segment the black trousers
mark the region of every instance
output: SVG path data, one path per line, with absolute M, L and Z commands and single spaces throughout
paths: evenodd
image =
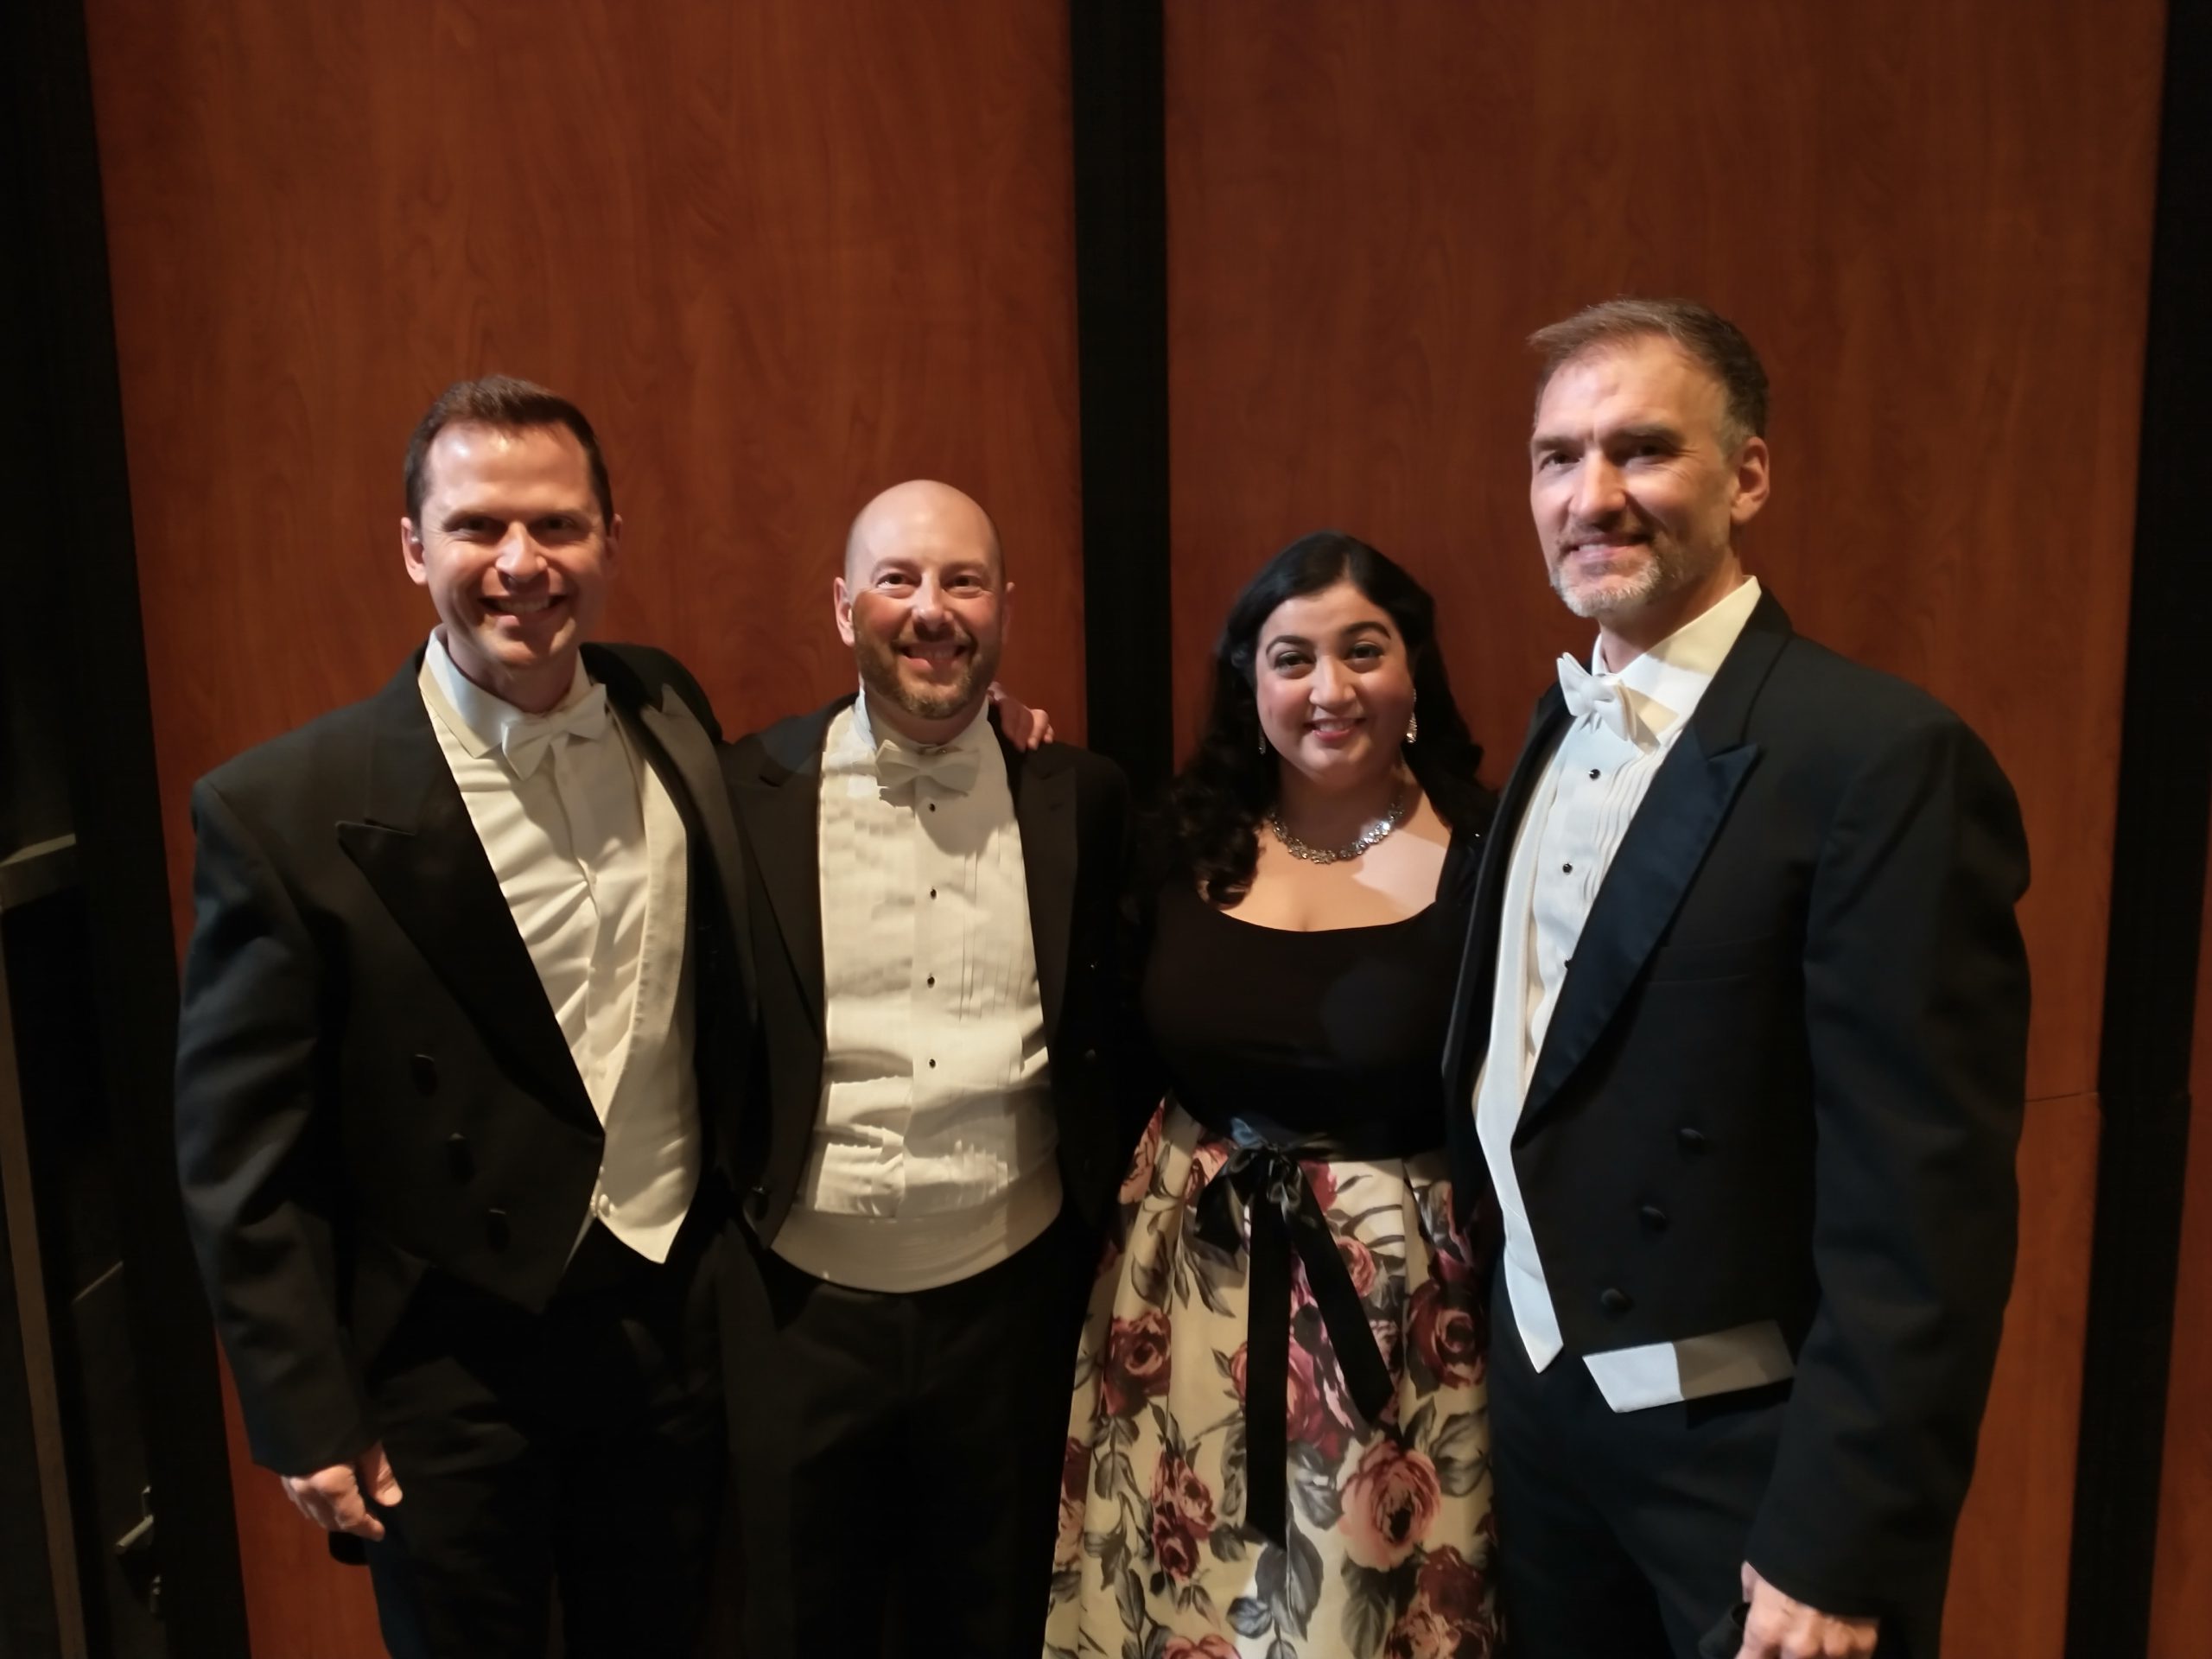
M 1007 1261 L 966 1281 L 914 1294 L 883 1294 L 836 1287 L 799 1272 L 742 1233 L 725 1280 L 732 1452 L 745 1575 L 745 1659 L 877 1659 L 885 1654 L 1035 1659 L 1042 1645 L 1077 1332 L 1093 1253 L 1081 1228 L 1065 1212 L 1042 1236 Z
M 700 1204 L 664 1264 L 639 1256 L 594 1222 L 571 1260 L 559 1293 L 537 1315 L 433 1273 L 426 1277 L 369 1376 L 402 1502 L 379 1512 L 387 1536 L 366 1549 L 384 1640 L 396 1659 L 489 1656 L 543 1659 L 556 1598 L 565 1656 L 689 1659 L 703 1605 L 706 1570 L 724 1485 L 715 1279 L 722 1221 Z
M 1494 1275 L 1488 1378 L 1494 1497 L 1501 1558 L 1500 1590 L 1513 1659 L 1733 1659 L 1741 1640 L 1741 1571 L 1754 1514 L 1766 1490 L 1789 1398 L 1789 1382 L 1622 1414 L 1611 1410 L 1581 1360 L 1563 1354 L 1540 1375 L 1530 1366 L 1500 1273 Z M 1878 1651 L 1882 1659 L 1934 1659 L 1941 1631 L 1941 1590 L 1883 1616 Z

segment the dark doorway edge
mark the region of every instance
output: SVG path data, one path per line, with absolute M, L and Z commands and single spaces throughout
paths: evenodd
M 2208 728 L 2194 607 L 2177 601 L 2199 583 L 2194 546 L 2202 512 L 2196 479 L 2205 429 L 2202 390 L 2212 371 L 2212 105 L 2200 94 L 2212 77 L 2212 7 L 2176 3 L 2169 10 L 2144 377 L 2138 495 L 2099 1085 L 2102 1124 L 2075 1497 L 2066 1648 L 2069 1659 L 2132 1659 L 2148 1651 L 2190 1117 L 2190 1070 L 2212 789 L 2212 728 Z
M 31 411 L 29 451 L 9 457 L 28 485 L 15 495 L 29 518 L 0 557 L 39 561 L 59 579 L 54 613 L 44 619 L 38 671 L 58 687 L 51 706 L 67 711 L 68 797 L 92 935 L 92 989 L 114 1142 L 115 1196 L 130 1344 L 155 1515 L 160 1604 L 169 1651 L 181 1657 L 249 1652 L 220 1387 L 212 1326 L 185 1236 L 171 1132 L 171 1071 L 177 1011 L 175 954 L 143 638 L 84 8 L 79 0 L 27 0 L 0 10 L 0 172 L 11 177 L 14 283 L 26 313 L 6 324 L 23 331 L 22 385 L 10 390 Z M 27 573 L 10 564 L 4 591 L 27 592 Z

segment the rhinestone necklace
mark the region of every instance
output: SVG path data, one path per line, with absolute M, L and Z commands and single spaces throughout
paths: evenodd
M 1405 791 L 1401 785 L 1383 817 L 1370 824 L 1351 843 L 1340 848 L 1317 848 L 1305 842 L 1287 827 L 1277 807 L 1269 809 L 1267 821 L 1275 837 L 1290 855 L 1299 859 L 1324 865 L 1356 858 L 1386 838 L 1402 822 L 1406 810 Z

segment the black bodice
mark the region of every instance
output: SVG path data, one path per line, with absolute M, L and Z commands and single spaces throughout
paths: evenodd
M 1277 1144 L 1340 1143 L 1406 1151 L 1434 1147 L 1444 1141 L 1440 1066 L 1472 885 L 1473 849 L 1455 844 L 1446 860 L 1436 903 L 1395 923 L 1303 933 L 1255 925 L 1209 906 L 1186 884 L 1160 895 L 1142 988 L 1143 1014 L 1176 1096 L 1196 1118 L 1218 1129 L 1233 1119 L 1255 1124 Z

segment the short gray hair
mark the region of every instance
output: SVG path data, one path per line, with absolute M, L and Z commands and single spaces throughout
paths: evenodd
M 1588 352 L 1656 335 L 1670 340 L 1716 378 L 1725 394 L 1725 435 L 1732 449 L 1766 430 L 1769 382 L 1757 353 L 1744 334 L 1732 323 L 1699 302 L 1681 299 L 1622 298 L 1596 303 L 1530 334 L 1529 343 L 1543 359 L 1537 389 L 1538 402 L 1559 369 Z

